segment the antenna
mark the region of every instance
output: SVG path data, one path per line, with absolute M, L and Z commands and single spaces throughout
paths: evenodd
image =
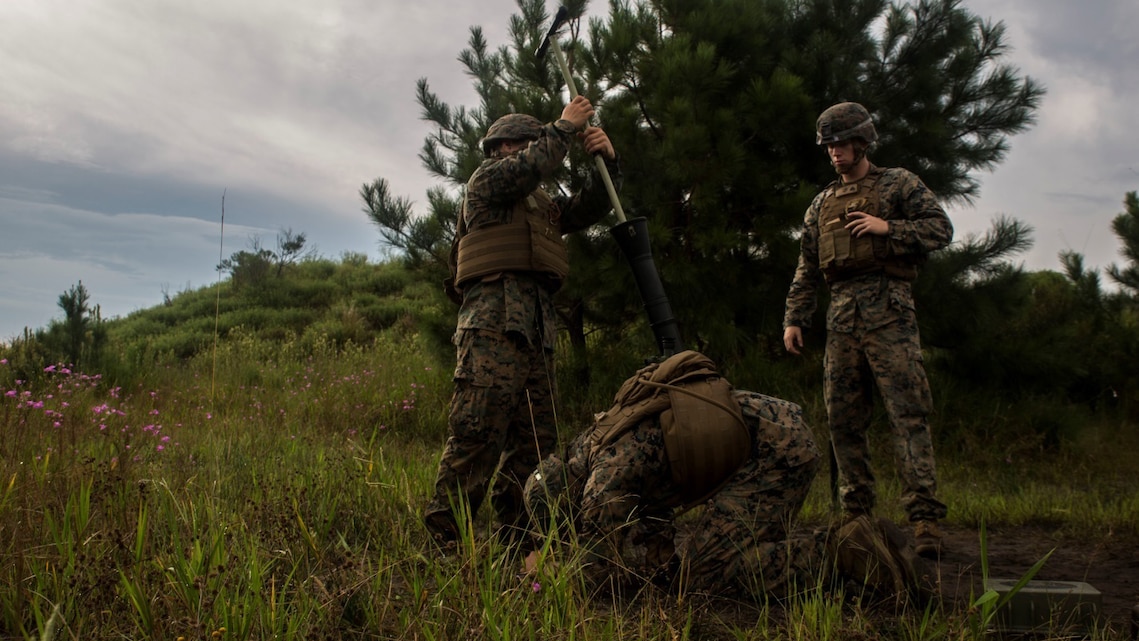
M 218 274 L 216 288 L 215 317 L 214 338 L 212 354 L 212 363 L 210 397 L 212 403 L 214 396 L 214 388 L 216 377 L 216 359 L 218 336 L 218 329 L 220 313 L 220 296 L 221 274 L 221 266 L 223 261 L 224 231 L 224 213 L 225 207 L 224 203 L 227 189 L 223 189 L 221 201 L 221 221 L 219 237 L 219 249 Z

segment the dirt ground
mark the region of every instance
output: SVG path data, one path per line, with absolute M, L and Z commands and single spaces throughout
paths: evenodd
M 989 527 L 987 533 L 987 554 L 990 578 L 1018 580 L 1042 557 L 1055 550 L 1036 576 L 1036 580 L 1085 582 L 1101 593 L 1103 608 L 1101 614 L 1116 631 L 1127 632 L 1131 625 L 1131 611 L 1139 602 L 1139 541 L 1133 537 L 1122 538 L 1110 536 L 1095 540 L 1077 540 L 1056 537 L 1048 530 L 1038 527 Z M 944 539 L 942 556 L 938 565 L 942 599 L 964 609 L 969 601 L 982 593 L 981 548 L 979 530 L 943 525 Z

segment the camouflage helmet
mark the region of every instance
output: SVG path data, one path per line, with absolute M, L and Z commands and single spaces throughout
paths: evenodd
M 489 156 L 496 145 L 500 142 L 510 140 L 526 140 L 531 141 L 539 138 L 543 123 L 531 115 L 511 113 L 503 116 L 498 119 L 490 126 L 481 142 L 481 146 L 484 154 Z
M 816 145 L 823 145 L 837 143 L 852 139 L 861 139 L 868 145 L 877 141 L 878 137 L 870 114 L 862 105 L 852 102 L 843 102 L 830 107 L 821 113 L 817 121 L 816 128 Z
M 523 491 L 524 504 L 534 527 L 543 530 L 550 525 L 550 519 L 553 514 L 564 517 L 568 514 L 567 497 L 566 498 L 568 484 L 565 463 L 556 455 L 550 455 L 540 463 L 527 479 Z

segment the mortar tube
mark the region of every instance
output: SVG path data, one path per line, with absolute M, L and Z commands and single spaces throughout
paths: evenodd
M 612 227 L 610 231 L 632 269 L 661 357 L 666 358 L 685 350 L 678 328 L 652 256 L 646 218 L 638 217 L 620 223 Z

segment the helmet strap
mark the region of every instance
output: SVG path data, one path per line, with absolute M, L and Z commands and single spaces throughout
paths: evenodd
M 867 154 L 870 145 L 861 138 L 849 138 L 852 147 L 853 155 L 851 163 L 852 168 L 858 165 Z M 837 173 L 841 174 L 839 168 L 835 165 L 833 161 L 829 161 L 831 165 Z

